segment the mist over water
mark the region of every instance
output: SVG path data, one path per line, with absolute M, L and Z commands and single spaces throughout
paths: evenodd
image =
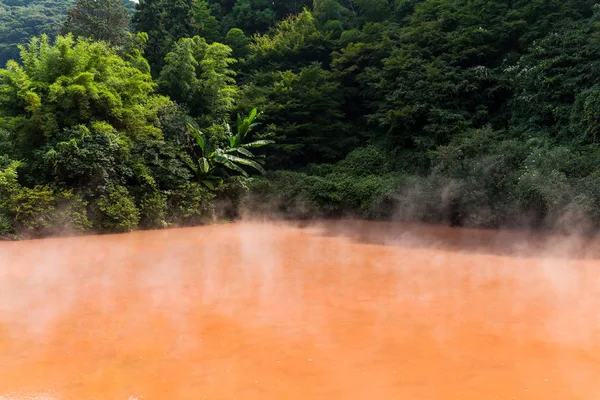
M 416 399 L 600 399 L 600 269 L 600 245 L 596 239 L 545 235 L 516 231 L 481 231 L 409 224 L 344 221 L 301 225 L 255 222 L 109 236 L 0 243 L 0 400 L 27 399 Z

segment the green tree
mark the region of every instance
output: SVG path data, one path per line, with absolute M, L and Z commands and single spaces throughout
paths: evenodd
M 273 2 L 273 8 L 279 20 L 284 19 L 292 15 L 298 14 L 302 12 L 304 8 L 309 8 L 312 4 L 312 0 L 283 0 L 281 1 Z
M 390 10 L 389 1 L 387 0 L 350 0 L 355 2 L 359 11 L 359 14 L 367 21 L 380 21 L 385 20 Z
M 114 45 L 122 45 L 127 40 L 129 27 L 128 12 L 121 0 L 76 0 L 75 7 L 68 10 L 68 17 L 63 28 L 63 34 L 71 33 L 77 37 L 83 37 L 106 41 Z
M 227 30 L 233 27 L 246 28 L 245 21 L 238 19 L 241 17 L 247 17 L 251 19 L 251 24 L 258 22 L 258 29 L 270 27 L 264 22 L 274 22 L 302 12 L 303 9 L 312 5 L 312 0 L 282 0 L 276 1 L 252 0 L 248 1 L 230 0 L 209 0 L 210 5 L 219 17 L 219 19 L 225 20 L 224 24 Z M 249 34 L 259 32 L 257 31 L 245 31 Z
M 599 142 L 600 138 L 597 126 L 597 117 L 600 113 L 597 98 L 597 89 L 595 85 L 599 76 L 600 50 L 597 46 L 600 35 L 598 28 L 600 15 L 594 15 L 590 19 L 576 23 L 568 21 L 559 25 L 555 25 L 556 32 L 536 41 L 535 46 L 506 69 L 505 77 L 510 82 L 515 94 L 509 101 L 512 110 L 511 121 L 514 130 L 520 133 L 527 132 L 543 132 L 562 139 L 577 138 L 584 141 Z
M 273 2 L 268 0 L 236 0 L 230 13 L 225 17 L 224 22 L 226 28 L 231 28 L 238 27 L 250 34 L 260 32 L 264 32 L 277 21 L 277 16 L 272 7 Z
M 311 12 L 305 10 L 299 15 L 290 17 L 280 22 L 266 34 L 256 36 L 250 46 L 250 52 L 247 63 L 248 67 L 256 70 L 271 69 L 277 69 L 281 70 L 290 69 L 297 70 L 315 61 L 325 63 L 329 61 L 331 49 L 331 44 L 325 34 L 319 30 Z
M 313 13 L 316 19 L 321 24 L 319 25 L 324 26 L 331 21 L 337 21 L 343 25 L 341 26 L 348 28 L 353 22 L 356 16 L 356 12 L 354 8 L 354 4 L 351 0 L 349 4 L 352 9 L 348 9 L 337 0 L 314 0 L 313 7 Z
M 228 45 L 232 50 L 232 56 L 237 59 L 241 59 L 246 57 L 248 53 L 249 49 L 250 40 L 244 33 L 241 29 L 237 28 L 231 28 L 228 32 L 225 38 L 224 43 Z
M 31 38 L 42 34 L 46 34 L 51 37 L 55 37 L 60 31 L 66 17 L 68 8 L 72 6 L 73 0 L 43 0 L 19 1 L 5 0 L 0 3 L 0 67 L 4 67 L 7 61 L 11 59 L 18 59 L 19 55 L 18 45 L 27 43 Z
M 132 21 L 133 29 L 137 32 L 145 32 L 149 35 L 145 55 L 151 67 L 154 76 L 158 76 L 164 64 L 164 58 L 170 50 L 172 45 L 180 38 L 193 37 L 198 31 L 198 27 L 194 18 L 193 4 L 194 0 L 140 0 L 136 8 L 137 10 Z
M 104 216 L 101 227 L 110 231 L 125 232 L 137 229 L 140 219 L 140 210 L 136 207 L 134 199 L 123 186 L 111 185 L 107 194 L 101 196 L 97 204 L 99 210 Z
M 342 108 L 343 94 L 332 73 L 322 68 L 320 64 L 314 63 L 296 73 L 289 70 L 282 72 L 276 72 L 263 76 L 263 83 L 260 87 L 256 84 L 245 86 L 242 104 L 257 104 L 263 111 L 262 120 L 266 126 L 265 137 L 273 137 L 276 142 L 269 156 L 269 165 L 278 168 L 298 168 L 310 163 L 334 161 L 343 157 L 352 147 L 352 143 L 360 140 L 358 135 L 349 136 Z
M 192 6 L 192 10 L 194 21 L 198 29 L 198 33 L 209 42 L 221 41 L 220 40 L 222 36 L 221 31 L 221 26 L 216 18 L 212 13 L 207 0 L 196 0 Z
M 170 53 L 166 57 L 166 64 L 161 73 L 158 82 L 161 90 L 179 103 L 187 105 L 191 111 L 191 115 L 200 119 L 202 128 L 206 128 L 215 123 L 220 125 L 226 120 L 234 105 L 234 99 L 237 92 L 233 71 L 230 67 L 235 61 L 231 56 L 231 48 L 220 43 L 207 44 L 206 40 L 197 36 L 193 38 L 184 38 L 179 40 Z
M 155 127 L 152 122 L 157 109 L 169 103 L 168 99 L 152 95 L 154 86 L 150 75 L 125 61 L 107 44 L 82 40 L 76 42 L 71 36 L 58 37 L 53 45 L 46 36 L 40 39 L 34 38 L 27 47 L 23 47 L 21 52 L 22 66 L 14 62 L 9 62 L 6 69 L 0 71 L 0 107 L 4 116 L 3 125 L 16 133 L 19 140 L 34 144 L 56 136 L 64 130 L 83 124 L 88 125 L 92 121 L 105 122 L 119 131 L 133 137 L 160 135 L 160 130 Z
M 45 191 L 25 192 L 23 200 L 34 195 L 53 207 L 50 197 L 52 187 L 72 189 L 90 203 L 91 209 L 98 210 L 93 216 L 98 228 L 107 227 L 114 215 L 109 215 L 107 210 L 113 209 L 106 201 L 115 199 L 110 194 L 113 187 L 131 185 L 141 188 L 136 193 L 142 198 L 145 191 L 161 190 L 152 174 L 145 174 L 148 168 L 132 150 L 139 142 L 165 142 L 158 114 L 173 105 L 167 98 L 153 94 L 154 85 L 148 71 L 139 69 L 135 64 L 124 60 L 106 42 L 76 41 L 70 36 L 59 36 L 53 45 L 46 37 L 31 40 L 30 44 L 22 49 L 22 66 L 12 61 L 0 73 L 0 127 L 8 132 L 6 139 L 12 143 L 12 154 L 21 161 L 22 182 L 30 190 L 40 187 Z M 177 168 L 177 155 L 174 161 L 163 163 Z M 128 200 L 123 207 L 132 210 Z M 98 203 L 102 198 L 106 199 L 101 207 Z

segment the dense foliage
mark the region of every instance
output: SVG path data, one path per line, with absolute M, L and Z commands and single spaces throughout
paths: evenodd
M 129 29 L 128 12 L 121 0 L 106 0 L 102 1 L 92 0 L 76 0 L 75 6 L 68 11 L 68 15 L 63 28 L 63 33 L 67 34 L 71 32 L 74 36 L 81 37 L 87 37 L 96 40 L 109 42 L 113 45 L 122 45 L 127 39 L 127 33 Z
M 600 7 L 591 0 L 230 0 L 139 0 L 128 33 L 125 8 L 116 6 L 119 0 L 76 1 L 9 0 L 0 5 L 0 61 L 16 58 L 0 71 L 0 233 L 43 234 L 70 229 L 122 230 L 200 223 L 219 211 L 234 217 L 241 209 L 296 218 L 329 217 L 396 218 L 478 226 L 529 225 L 557 228 L 600 226 Z M 17 57 L 13 45 L 33 37 L 27 45 Z M 251 172 L 259 174 L 268 169 L 266 176 L 245 177 Z M 245 129 L 255 118 L 261 125 Z
M 0 5 L 0 66 L 4 66 L 9 59 L 18 59 L 19 55 L 18 44 L 27 44 L 32 37 L 45 34 L 52 38 L 59 34 L 68 17 L 68 10 L 76 5 L 76 0 L 1 0 Z M 100 6 L 106 4 L 112 5 L 121 3 L 130 17 L 134 13 L 135 2 L 128 0 L 113 0 L 109 2 L 99 1 Z
M 5 0 L 0 3 L 0 65 L 4 66 L 7 61 L 11 59 L 17 59 L 19 54 L 18 44 L 26 44 L 30 38 L 44 34 L 51 36 L 58 34 L 67 15 L 67 11 L 75 1 L 71 0 Z

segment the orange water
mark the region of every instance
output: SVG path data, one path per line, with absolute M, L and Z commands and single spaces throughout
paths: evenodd
M 600 253 L 597 242 L 511 232 L 475 231 L 384 223 L 338 222 L 303 228 L 272 224 L 249 223 L 123 235 L 50 240 L 0 244 L 0 400 L 29 399 L 194 399 L 462 399 L 537 399 L 541 400 L 600 399 Z

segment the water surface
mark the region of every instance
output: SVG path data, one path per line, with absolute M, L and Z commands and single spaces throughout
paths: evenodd
M 57 239 L 0 244 L 0 400 L 31 399 L 182 399 L 383 399 L 439 400 L 522 399 L 600 399 L 600 255 L 598 241 L 513 232 L 478 231 L 387 223 L 351 222 L 324 223 L 303 228 L 280 224 L 246 223 L 123 235 Z

